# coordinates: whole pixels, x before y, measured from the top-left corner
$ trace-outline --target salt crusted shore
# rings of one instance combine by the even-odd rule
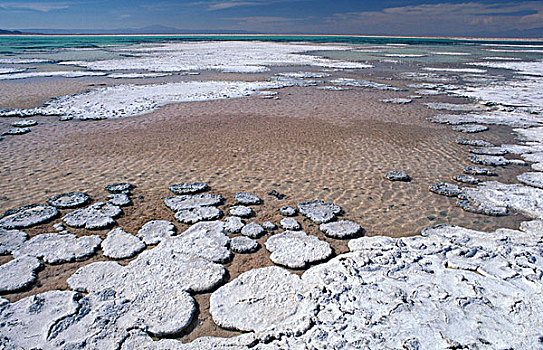
[[[425,228],[419,236],[399,238],[380,236],[364,237],[365,230],[337,204],[311,198],[295,207],[283,206],[275,209],[285,217],[276,223],[254,219],[265,199],[249,192],[239,192],[229,199],[236,204],[224,210],[218,208],[227,199],[202,182],[173,184],[164,203],[178,222],[192,225],[180,233],[172,222],[157,218],[144,224],[138,232],[126,232],[116,221],[133,199],[131,184],[121,183],[106,186],[111,196],[91,199],[85,192],[71,192],[50,197],[46,204],[27,205],[0,215],[0,253],[14,258],[0,267],[0,292],[6,294],[33,288],[43,267],[85,261],[101,250],[108,260],[85,264],[68,278],[68,290],[52,290],[11,302],[0,297],[0,346],[7,349],[315,349],[391,348],[396,349],[489,348],[537,349],[543,347],[543,139],[540,62],[480,62],[485,69],[462,67],[424,67],[421,71],[401,74],[404,79],[422,82],[410,85],[426,96],[437,94],[470,98],[469,103],[426,103],[436,114],[430,121],[451,126],[459,135],[458,144],[470,147],[466,159],[475,164],[453,178],[429,185],[430,191],[453,198],[462,210],[490,216],[504,216],[517,213],[529,218],[516,229],[498,229],[490,233],[444,224]],[[285,73],[263,82],[190,82],[143,85],[123,85],[96,89],[86,93],[62,97],[36,109],[2,111],[2,116],[59,115],[66,118],[97,119],[145,114],[173,102],[240,97],[287,86],[313,86],[328,74]],[[273,66],[292,64],[339,68],[369,68],[362,64],[337,61],[297,53],[316,50],[321,46],[265,44],[248,47],[242,43],[207,43],[133,47],[126,50],[136,58],[90,62],[62,62],[98,71],[118,70],[118,66],[160,72],[170,72],[209,69],[225,72],[262,72]],[[209,292],[209,312],[215,325],[242,333],[231,338],[203,337],[186,344],[176,338],[188,331],[199,312],[198,296]],[[265,248],[273,265],[252,269],[229,280],[226,266],[239,254],[249,255]],[[381,83],[345,77],[328,80],[336,88],[369,88],[401,94],[408,90]],[[497,167],[525,167],[514,183],[480,180],[476,176],[491,174]],[[496,127],[510,127],[518,142],[513,144],[496,144],[483,140],[486,130]],[[57,232],[38,234],[29,239],[25,229],[52,222]],[[506,68],[523,76],[507,82],[486,72]],[[109,229],[104,239],[94,234],[76,236],[69,228]],[[384,180],[415,180],[416,176],[395,170],[382,174]],[[348,253],[336,255],[329,241],[346,240]],[[308,234],[308,221],[327,237]],[[406,99],[383,99],[387,104],[404,106]],[[396,58],[416,58],[414,54],[394,54]],[[266,55],[272,45],[278,55]],[[215,57],[232,57],[217,63]],[[197,59],[209,51],[208,60]],[[26,73],[5,71],[3,75]]]

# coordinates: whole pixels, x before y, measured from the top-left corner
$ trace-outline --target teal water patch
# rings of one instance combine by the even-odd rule
[[[153,43],[187,41],[251,41],[294,42],[328,43],[363,44],[381,45],[386,44],[431,45],[445,45],[449,46],[462,45],[474,45],[486,43],[497,44],[512,44],[526,46],[527,50],[529,45],[541,45],[541,42],[518,41],[504,40],[504,41],[425,38],[372,37],[338,36],[279,35],[181,35],[137,36],[118,36],[0,36],[0,55],[11,55],[30,52],[48,51],[58,49],[85,48],[98,48],[111,45],[125,45],[145,43]]]

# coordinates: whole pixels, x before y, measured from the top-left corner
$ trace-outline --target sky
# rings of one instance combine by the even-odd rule
[[[532,36],[543,37],[543,1],[508,1],[492,0],[458,1],[352,0],[158,0],[73,0],[51,1],[0,0],[0,29],[22,29],[39,28],[62,29],[109,29],[140,28],[159,25],[186,30],[230,30],[260,33],[356,34],[366,35],[487,36]]]

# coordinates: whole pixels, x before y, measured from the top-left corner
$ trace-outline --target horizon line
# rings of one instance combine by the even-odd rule
[[[0,33],[0,37],[4,37],[8,36],[13,37],[109,37],[132,36],[148,36],[152,37],[161,36],[237,36],[241,37],[246,36],[296,36],[319,37],[344,37],[367,38],[389,38],[412,39],[438,39],[461,40],[501,40],[524,41],[543,41],[543,37],[481,37],[459,36],[438,36],[416,35],[377,35],[355,34],[302,34],[256,33],[172,33],[145,33],[109,34],[105,33],[87,34],[72,34],[68,33],[58,34],[32,33],[22,33],[18,34]]]

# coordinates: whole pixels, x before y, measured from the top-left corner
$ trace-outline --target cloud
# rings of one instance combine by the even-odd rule
[[[43,12],[47,12],[51,11],[64,9],[69,8],[69,4],[66,2],[0,2],[0,8],[6,10],[29,10]]]
[[[192,3],[195,5],[201,5],[205,6],[208,11],[215,11],[228,9],[238,7],[264,6],[280,3],[290,3],[295,2],[306,1],[308,0],[253,0],[249,1],[237,0],[213,0],[211,1],[201,1]]]
[[[287,22],[288,23],[305,20],[305,18],[293,18],[289,17],[269,16],[251,16],[247,17],[236,17],[230,18],[228,19],[235,20],[246,23],[260,23],[258,24],[267,23],[278,23],[282,22],[283,23]]]
[[[324,20],[329,30],[335,30],[349,31],[355,34],[374,33],[416,35],[464,35],[482,33],[528,30],[541,27],[543,22],[543,3],[534,1],[498,3],[491,4],[474,2],[462,3],[450,3],[428,4],[387,8],[380,11],[370,11],[338,13]]]

